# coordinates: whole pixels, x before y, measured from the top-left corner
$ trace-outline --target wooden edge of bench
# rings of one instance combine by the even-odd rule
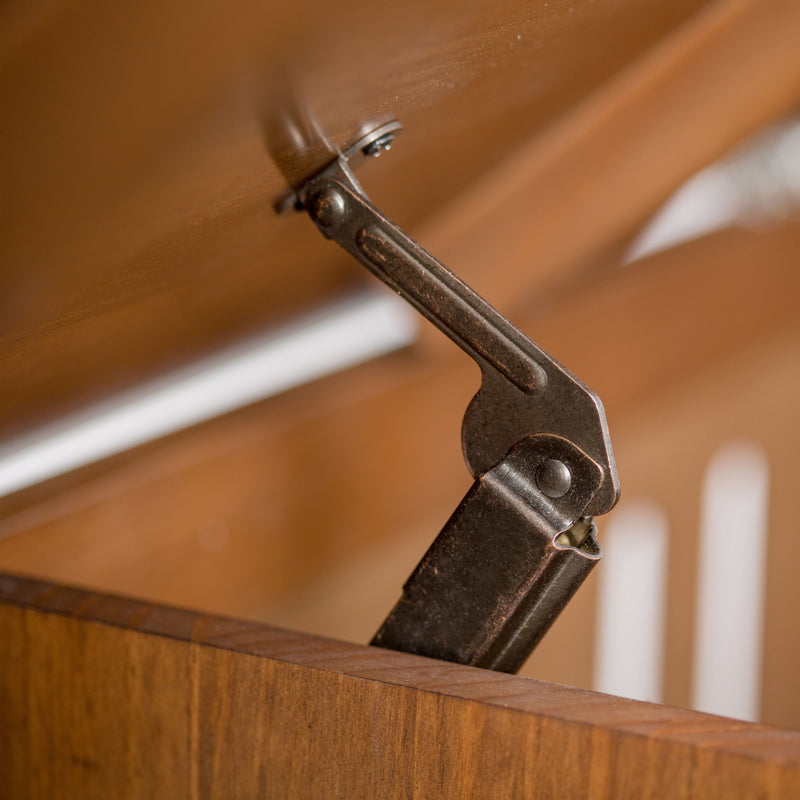
[[[302,704],[314,703],[315,692],[333,678],[349,710],[327,708],[337,719],[368,701],[371,709],[383,694],[388,709],[414,705],[413,719],[401,724],[393,713],[382,719],[356,714],[361,724],[382,729],[381,735],[397,735],[410,724],[416,733],[423,724],[433,725],[442,740],[457,739],[458,761],[464,768],[464,747],[482,762],[489,758],[494,744],[502,740],[504,753],[516,750],[529,757],[531,741],[543,738],[563,756],[558,763],[537,763],[530,776],[540,787],[543,769],[561,785],[579,774],[599,796],[705,797],[717,791],[758,792],[767,797],[790,797],[800,786],[800,733],[691,711],[613,697],[589,691],[273,628],[266,625],[153,604],[10,575],[0,575],[0,631],[7,627],[6,649],[29,646],[32,628],[3,624],[9,612],[68,623],[72,632],[61,652],[60,676],[70,666],[71,651],[84,646],[86,636],[106,636],[113,628],[134,633],[142,640],[136,646],[157,650],[157,639],[173,640],[213,661],[226,651],[228,667],[215,666],[215,686],[225,679],[220,670],[255,670],[266,680],[251,657],[269,662],[272,676],[284,675],[280,680],[300,680],[291,694]],[[475,730],[465,739],[464,725],[454,726],[446,708],[471,720]],[[267,712],[262,724],[272,731],[295,721],[275,719],[275,708]],[[363,761],[362,753],[352,763],[338,766],[352,779]],[[110,661],[123,657],[112,642],[107,649]],[[432,757],[419,751],[415,733],[414,762]],[[12,631],[24,628],[28,634],[15,643]],[[504,737],[490,736],[489,731],[499,724]],[[78,655],[75,669],[87,670],[86,663]],[[414,765],[413,780],[420,780],[419,763]],[[49,670],[46,658],[35,669]],[[365,731],[352,730],[353,742]],[[431,743],[432,752],[445,745]],[[409,742],[408,730],[400,737]]]

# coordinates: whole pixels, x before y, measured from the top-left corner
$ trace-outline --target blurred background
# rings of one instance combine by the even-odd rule
[[[522,671],[530,677],[800,728],[799,551],[794,542],[800,436],[800,275],[800,6],[787,0],[469,2],[339,3],[147,2],[122,10],[96,0],[5,4],[0,12],[0,82],[3,191],[0,195],[0,569],[367,643],[398,597],[402,583],[472,483],[460,454],[460,421],[480,378],[472,362],[298,215],[276,216],[273,203],[371,125],[396,118],[405,126],[390,152],[365,164],[357,175],[375,203],[598,393],[606,405],[624,495],[616,510],[597,522],[606,556]]]

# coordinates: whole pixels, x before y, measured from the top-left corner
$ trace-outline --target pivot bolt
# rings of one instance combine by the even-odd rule
[[[572,477],[568,466],[561,461],[554,459],[548,459],[539,465],[535,473],[536,483],[541,492],[549,498],[556,499],[563,497],[571,488]]]
[[[308,210],[313,219],[320,225],[324,227],[332,227],[341,220],[345,213],[346,209],[345,198],[338,192],[332,189],[316,192],[311,198],[308,204]]]

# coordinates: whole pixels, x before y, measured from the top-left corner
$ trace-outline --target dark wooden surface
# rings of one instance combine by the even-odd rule
[[[611,697],[527,679],[283,631],[258,624],[151,605],[3,575],[0,579],[0,626],[5,653],[0,665],[0,695],[4,711],[0,723],[0,797],[157,797],[504,798],[709,798],[796,798],[800,790],[800,733]]]

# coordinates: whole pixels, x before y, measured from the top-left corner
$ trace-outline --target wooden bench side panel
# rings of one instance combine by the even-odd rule
[[[273,629],[262,625],[166,608],[3,575],[0,579],[0,635],[5,646],[1,663],[0,797],[364,797],[518,797],[677,798],[796,797],[800,791],[800,733],[605,696],[591,692]]]

